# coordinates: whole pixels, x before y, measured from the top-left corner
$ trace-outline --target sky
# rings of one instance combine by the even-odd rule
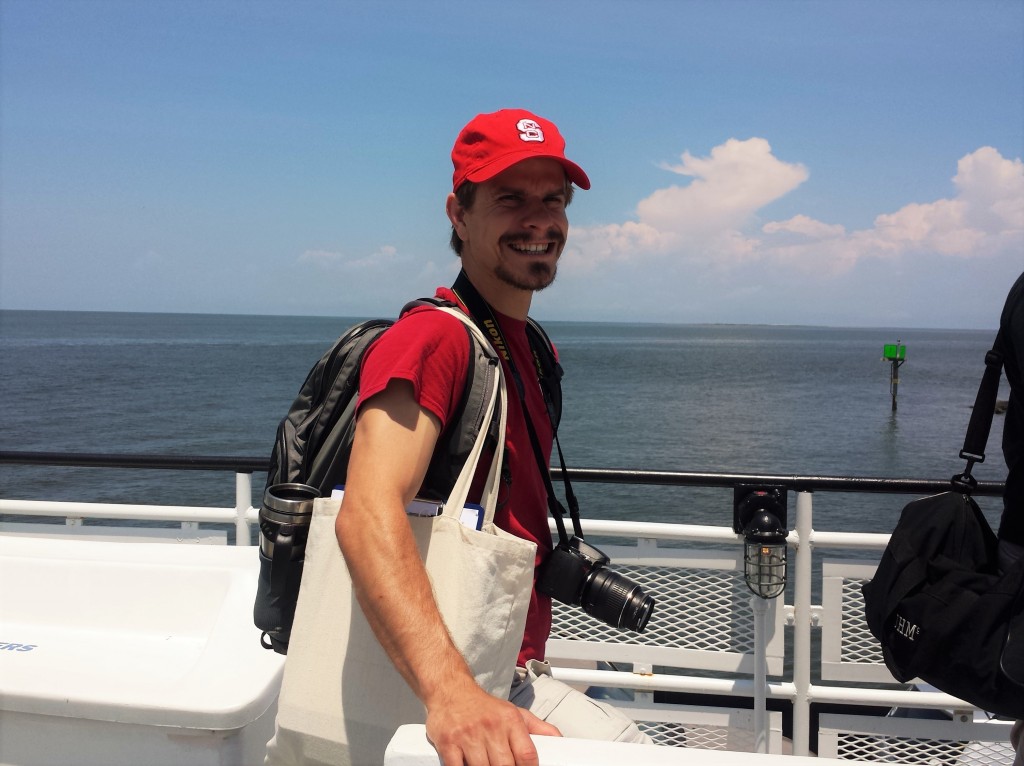
[[[458,271],[443,203],[451,188],[450,146],[473,115],[508,107],[526,108],[556,123],[567,140],[567,155],[589,173],[592,189],[578,192],[569,209],[570,232],[555,284],[534,298],[533,316],[553,320],[994,329],[1006,293],[1024,265],[1024,0],[653,0],[290,2],[211,0],[0,0],[0,308],[337,316],[394,316],[405,302],[452,282]]]

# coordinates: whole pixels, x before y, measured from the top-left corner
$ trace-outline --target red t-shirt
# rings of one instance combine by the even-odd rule
[[[412,383],[415,396],[420,405],[438,417],[443,430],[456,410],[463,392],[470,349],[461,320],[427,306],[409,311],[371,347],[364,358],[360,381],[360,404],[384,389],[392,379],[404,379]],[[500,488],[495,520],[498,527],[537,544],[536,567],[551,549],[546,490],[530,441],[519,397],[507,361],[501,360],[508,388],[508,407],[505,448],[511,483]],[[494,312],[526,389],[527,405],[544,454],[545,465],[549,464],[553,435],[526,333],[526,322]],[[533,590],[518,664],[530,659],[543,659],[551,624],[551,598]],[[459,304],[456,295],[446,288],[438,288],[437,297]]]

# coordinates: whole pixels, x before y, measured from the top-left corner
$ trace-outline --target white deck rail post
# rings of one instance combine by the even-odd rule
[[[767,753],[769,748],[769,732],[767,712],[767,615],[769,606],[766,599],[753,595],[750,601],[754,619],[754,697],[753,720],[755,743],[754,752]]]
[[[247,546],[251,544],[251,538],[247,514],[252,501],[252,474],[239,472],[235,474],[236,480],[235,505],[235,527],[236,537],[235,544]]]
[[[811,680],[811,581],[812,577],[813,535],[812,525],[813,517],[811,492],[803,491],[797,493],[796,508],[798,542],[795,559],[795,578],[793,645],[794,651],[793,667],[795,692],[793,703],[793,755],[807,756],[809,751],[810,704]]]

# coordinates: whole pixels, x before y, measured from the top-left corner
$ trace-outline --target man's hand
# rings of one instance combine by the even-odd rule
[[[472,681],[464,684],[452,684],[452,689],[446,688],[443,695],[429,700],[426,724],[427,735],[445,766],[539,766],[538,756],[530,735],[562,736],[557,728],[509,702],[490,696]]]

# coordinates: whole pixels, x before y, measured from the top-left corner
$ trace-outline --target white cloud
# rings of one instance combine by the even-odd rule
[[[844,273],[864,258],[890,259],[920,255],[968,258],[998,256],[1024,248],[1024,165],[1020,159],[1006,159],[993,147],[982,147],[959,160],[951,197],[927,202],[911,202],[894,212],[877,215],[872,228],[850,231],[840,224],[822,222],[801,213],[783,221],[770,221],[757,228],[757,212],[801,185],[810,176],[804,165],[784,162],[773,156],[769,143],[760,137],[743,141],[732,139],[713,149],[708,157],[698,158],[684,152],[679,165],[662,165],[665,169],[694,179],[687,186],[660,188],[637,204],[635,221],[572,229],[565,260],[566,271],[593,272],[606,263],[635,263],[669,256],[694,268],[729,270],[741,264],[761,262],[824,275]]]
[[[631,261],[639,254],[659,253],[670,249],[678,241],[675,233],[660,231],[650,224],[631,222],[594,227],[571,227],[566,250],[563,255],[562,263],[582,272],[592,271],[605,262]]]
[[[798,215],[786,221],[780,222],[771,222],[764,225],[761,229],[767,233],[774,233],[789,232],[795,234],[818,239],[826,239],[845,236],[845,228],[841,225],[831,225],[820,222],[803,215]]]
[[[1024,230],[1024,165],[1019,158],[1013,161],[1005,159],[992,147],[982,147],[972,154],[964,157],[958,163],[958,172],[953,180],[967,206],[967,213],[971,221],[981,225],[994,225],[1017,231]]]
[[[640,220],[662,230],[691,234],[704,231],[715,234],[725,228],[741,226],[759,209],[796,188],[809,177],[804,165],[784,163],[772,155],[769,143],[760,137],[743,141],[732,139],[713,149],[709,158],[695,158],[688,151],[682,155],[682,164],[673,166],[665,164],[663,168],[694,179],[689,185],[659,190],[638,204],[637,211]]]
[[[800,229],[805,236],[804,242],[787,242],[779,237],[766,238],[763,257],[777,259],[809,270],[839,273],[847,271],[859,260],[867,258],[891,259],[935,254],[953,258],[982,258],[1002,255],[1024,247],[1024,164],[1019,160],[1004,159],[993,147],[983,147],[959,160],[957,174],[953,177],[954,197],[926,203],[909,203],[895,212],[876,216],[873,228],[846,233],[799,215],[787,222],[765,224],[761,231],[769,235]]]
[[[340,252],[316,249],[303,252],[298,258],[298,263],[329,271],[352,272],[360,272],[369,269],[387,268],[401,260],[395,247],[388,245],[383,245],[375,252],[366,256],[350,256]]]
[[[384,245],[365,255],[354,255],[329,249],[310,249],[298,255],[296,272],[304,276],[304,306],[306,311],[328,314],[339,313],[348,316],[395,315],[410,296],[431,295],[437,284],[451,283],[458,271],[458,259],[452,254],[449,259],[432,259],[420,253],[401,250],[393,245]]]
[[[756,250],[756,244],[742,231],[758,210],[796,188],[809,177],[805,166],[783,162],[772,155],[769,143],[760,137],[742,141],[733,138],[713,149],[709,158],[697,158],[686,151],[677,165],[662,164],[663,169],[694,179],[687,185],[659,189],[637,204],[636,220],[596,227],[573,228],[565,260],[567,267],[580,271],[591,271],[604,262],[630,261],[668,253],[686,260],[733,263],[748,260]]]

